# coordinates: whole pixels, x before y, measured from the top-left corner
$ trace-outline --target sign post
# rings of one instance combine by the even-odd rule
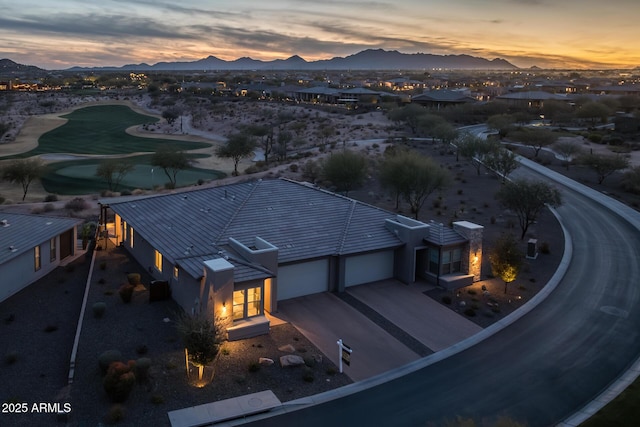
[[[350,366],[350,361],[352,350],[349,346],[343,343],[342,339],[339,339],[337,342],[339,353],[339,372],[343,374],[343,362],[348,366]]]

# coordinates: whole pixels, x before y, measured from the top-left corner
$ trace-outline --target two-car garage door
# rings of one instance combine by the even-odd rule
[[[278,267],[278,300],[284,300],[301,296],[324,292],[329,290],[329,259],[323,259]],[[387,279],[394,277],[394,251],[384,251],[349,257],[345,259],[344,268],[344,282],[346,287]]]

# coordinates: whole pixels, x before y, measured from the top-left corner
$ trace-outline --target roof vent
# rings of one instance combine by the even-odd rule
[[[14,252],[18,251],[17,250],[14,245],[12,245],[8,247],[9,251]]]
[[[4,219],[2,220],[0,220],[0,226],[5,227],[9,226],[9,224],[8,220]]]

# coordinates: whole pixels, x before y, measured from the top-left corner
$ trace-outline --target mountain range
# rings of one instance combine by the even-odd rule
[[[518,69],[514,65],[503,59],[488,60],[483,58],[466,55],[439,55],[422,53],[406,54],[393,50],[369,49],[344,57],[336,57],[324,60],[308,61],[297,55],[284,59],[265,61],[244,57],[229,61],[210,56],[199,60],[187,62],[160,62],[150,65],[145,63],[135,64],[129,64],[119,67],[114,66],[94,67],[73,67],[63,71],[204,71],[227,70],[383,70],[395,70],[474,69],[497,70]],[[2,71],[2,61],[8,60],[0,60],[0,71]]]

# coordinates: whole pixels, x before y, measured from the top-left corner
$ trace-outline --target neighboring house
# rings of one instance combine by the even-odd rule
[[[494,99],[530,108],[543,108],[545,101],[553,100],[554,101],[563,101],[568,102],[568,98],[564,95],[542,91],[524,91],[520,92],[514,92],[498,96]]]
[[[435,90],[427,91],[419,95],[413,96],[410,101],[414,103],[438,110],[445,107],[449,106],[476,102],[476,100],[470,96],[467,91],[440,89],[442,90]]]
[[[170,282],[173,297],[185,311],[225,319],[229,339],[238,339],[269,332],[269,322],[264,313],[277,311],[278,301],[328,291],[342,292],[348,287],[380,280],[395,278],[405,283],[427,280],[449,288],[464,286],[480,279],[482,227],[465,221],[454,223],[454,229],[435,223],[426,224],[302,183],[281,179],[255,181],[132,200],[102,200],[102,225],[111,215],[117,243],[123,245],[156,279]]]
[[[75,255],[77,242],[77,232],[76,227],[83,221],[74,219],[23,214],[16,214],[0,212],[0,278],[0,301],[4,300],[50,272],[58,266],[62,260]]]

